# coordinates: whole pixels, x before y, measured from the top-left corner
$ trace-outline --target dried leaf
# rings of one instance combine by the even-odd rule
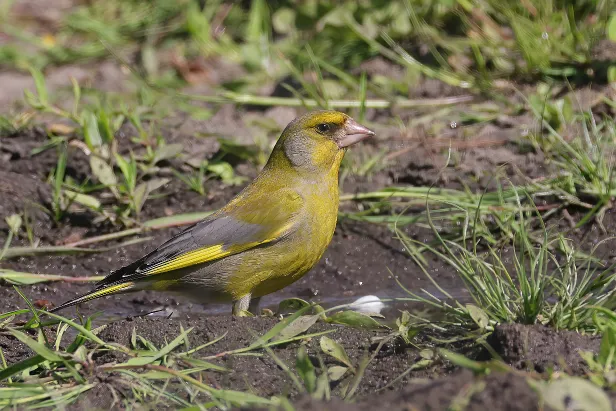
[[[47,127],[47,131],[48,133],[60,136],[65,136],[74,133],[75,129],[75,127],[59,123],[52,123],[54,124],[49,124]]]
[[[159,64],[157,56],[156,51],[152,45],[148,43],[142,47],[141,54],[141,58],[143,66],[148,76],[155,76],[158,72]]]
[[[332,381],[337,381],[343,378],[343,377],[346,373],[348,371],[348,367],[338,366],[333,366],[327,369],[327,371],[329,380]]]
[[[13,214],[5,218],[5,220],[10,230],[13,234],[14,235],[18,235],[20,229],[22,225],[22,217],[18,214]]]
[[[45,308],[49,308],[53,306],[51,302],[49,300],[43,299],[33,300],[33,305],[38,308],[41,309]]]
[[[474,322],[478,325],[481,330],[485,330],[489,325],[489,318],[485,311],[475,305],[471,304],[467,304],[466,309]]]
[[[103,184],[108,187],[114,187],[114,189],[117,184],[117,178],[114,172],[112,167],[105,161],[98,156],[92,155],[90,158],[90,166],[95,177]]]

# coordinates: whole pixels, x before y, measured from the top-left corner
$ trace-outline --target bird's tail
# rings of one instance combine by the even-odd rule
[[[72,300],[65,302],[49,311],[53,313],[72,306],[95,299],[101,297],[113,294],[120,292],[129,291],[127,290],[134,287],[134,282],[125,282],[117,284],[101,286],[96,288],[92,291]]]

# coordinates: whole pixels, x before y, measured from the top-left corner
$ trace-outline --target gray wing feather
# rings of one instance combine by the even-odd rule
[[[197,223],[176,235],[142,258],[113,272],[98,283],[97,286],[106,286],[114,283],[135,280],[147,276],[146,272],[153,267],[180,255],[197,249],[217,244],[228,245],[258,240],[264,229],[261,225],[237,220],[231,216],[218,213]]]

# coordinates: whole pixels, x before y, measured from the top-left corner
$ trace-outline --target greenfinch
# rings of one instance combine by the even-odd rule
[[[361,125],[344,113],[333,111],[314,111],[295,119],[284,129],[263,169],[255,179],[223,208],[175,236],[150,253],[128,265],[113,272],[97,284],[91,292],[64,303],[51,311],[56,311],[104,296],[142,290],[170,291],[206,303],[233,302],[233,315],[246,315],[260,297],[279,290],[298,280],[318,262],[332,239],[336,225],[339,202],[338,175],[342,159],[349,146],[374,135],[373,131]]]

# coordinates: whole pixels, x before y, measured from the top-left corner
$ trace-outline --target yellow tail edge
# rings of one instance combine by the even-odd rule
[[[126,290],[134,286],[134,282],[128,282],[109,286],[92,291],[77,298],[66,302],[56,307],[49,311],[53,313],[72,306],[98,298],[115,293]]]

